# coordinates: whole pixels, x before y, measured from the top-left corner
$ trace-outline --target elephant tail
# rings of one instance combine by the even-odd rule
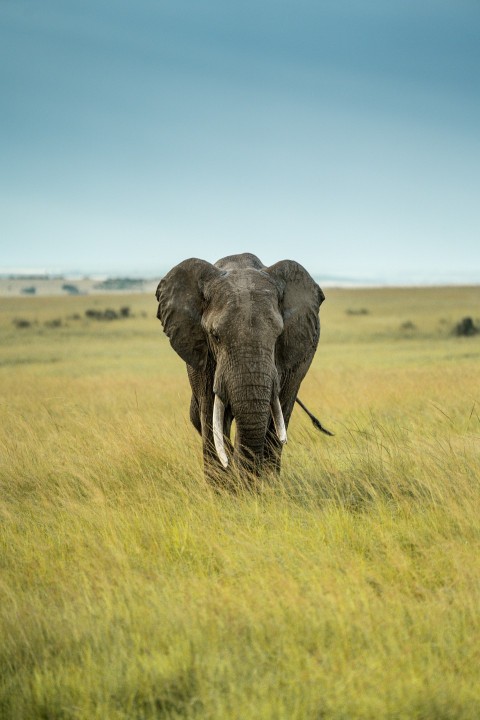
[[[313,425],[319,430],[325,434],[329,436],[334,436],[334,433],[325,428],[322,424],[308,409],[298,397],[296,397],[296,401],[300,406],[306,413],[312,421]]]

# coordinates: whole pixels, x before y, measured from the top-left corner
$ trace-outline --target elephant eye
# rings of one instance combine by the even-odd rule
[[[211,337],[217,342],[221,341],[220,340],[219,334],[217,330],[216,329],[212,329],[210,333]]]

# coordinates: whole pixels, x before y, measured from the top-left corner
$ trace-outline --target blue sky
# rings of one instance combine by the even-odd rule
[[[240,4],[216,0],[66,0],[0,0],[0,268],[156,274],[192,255],[213,261],[227,254],[250,250],[268,264],[283,258],[295,258],[316,275],[408,281],[480,281],[480,3],[476,0],[362,0],[245,0]]]

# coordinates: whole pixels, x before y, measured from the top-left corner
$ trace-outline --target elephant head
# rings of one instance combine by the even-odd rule
[[[199,259],[188,259],[173,268],[159,283],[156,296],[159,303],[157,316],[161,321],[173,348],[186,363],[192,390],[191,419],[204,439],[204,455],[206,462],[218,461],[227,466],[230,429],[233,418],[237,424],[233,460],[257,469],[273,454],[279,460],[282,445],[286,440],[286,429],[300,383],[308,369],[318,343],[320,329],[318,312],[325,295],[304,268],[294,261],[284,260],[266,268],[255,255],[243,254],[222,259],[214,265]]]

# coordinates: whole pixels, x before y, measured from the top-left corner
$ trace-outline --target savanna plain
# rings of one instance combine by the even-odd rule
[[[320,435],[299,408],[294,409],[280,478],[263,478],[252,491],[239,483],[216,490],[203,481],[200,440],[188,421],[189,391],[184,365],[171,349],[155,317],[156,303],[151,295],[0,298],[0,718],[22,720],[146,720],[156,718],[295,720],[360,719],[430,720],[476,719],[480,716],[480,335],[458,338],[451,330],[463,316],[480,316],[480,287],[329,290],[322,311],[322,340],[299,396],[336,436]]]

